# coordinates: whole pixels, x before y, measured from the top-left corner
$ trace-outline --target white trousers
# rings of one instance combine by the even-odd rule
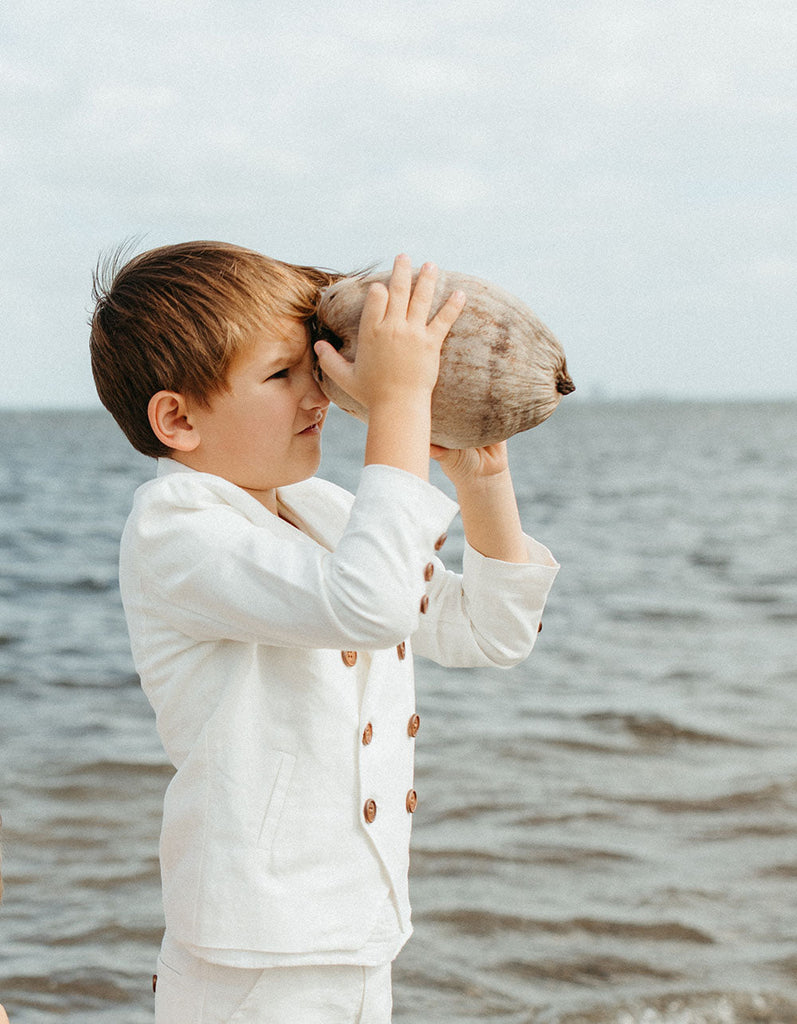
[[[155,999],[155,1024],[390,1024],[392,1011],[391,964],[375,967],[349,966],[307,966],[252,969],[219,966],[199,959],[169,941],[166,937],[158,960]]]

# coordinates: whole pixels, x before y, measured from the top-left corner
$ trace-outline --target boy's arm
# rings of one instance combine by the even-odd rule
[[[485,557],[511,563],[525,563],[532,561],[551,566],[557,565],[546,548],[526,536],[523,531],[508,463],[506,442],[478,449],[452,450],[432,445],[432,454],[456,488],[466,540],[473,549]]]
[[[346,503],[343,533],[326,547],[276,517],[225,480],[201,474],[172,473],[140,488],[121,541],[120,581],[128,622],[153,634],[161,624],[197,641],[232,640],[285,647],[378,649],[392,647],[417,629],[425,587],[424,572],[436,540],[448,527],[456,511],[456,503],[421,478],[389,466],[377,465],[365,467],[353,503]],[[250,501],[254,518],[236,505],[241,494]],[[316,508],[309,522],[327,513]],[[323,487],[323,501],[335,499]],[[310,487],[318,503],[318,487]]]
[[[534,645],[545,603],[559,566],[547,548],[523,533],[507,460],[506,443],[475,450],[454,451],[432,446],[432,454],[456,487],[466,536],[462,576],[447,571],[438,561],[429,586],[429,612],[412,641],[415,652],[447,666],[511,666],[525,659]]]

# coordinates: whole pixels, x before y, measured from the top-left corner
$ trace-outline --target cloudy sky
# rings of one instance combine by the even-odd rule
[[[797,204],[795,200],[797,117],[797,7],[792,0],[435,0],[347,0],[289,4],[281,0],[5,0],[0,9],[0,158],[2,345],[1,406],[90,406],[96,403],[86,354],[91,271],[100,253],[133,238],[141,248],[193,238],[218,238],[249,246],[285,260],[345,269],[389,261],[398,250],[497,282],[525,300],[561,339],[581,396],[797,396]]]

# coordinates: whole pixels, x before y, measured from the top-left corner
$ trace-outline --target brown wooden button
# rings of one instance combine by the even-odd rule
[[[404,660],[406,656],[406,645],[403,641],[398,644],[396,649],[399,660]]]
[[[377,812],[377,806],[375,800],[369,798],[364,805],[364,815],[366,822],[370,824],[375,820]]]
[[[429,603],[428,595],[424,594],[421,600],[420,605],[420,610],[421,614],[425,614],[427,611]]]
[[[373,728],[370,722],[365,726],[362,736],[362,744],[365,746],[369,745],[372,741],[373,737]]]
[[[157,974],[153,974],[152,979],[152,990],[154,994],[156,991],[158,977]]]
[[[443,533],[437,540],[434,545],[434,550],[438,551],[442,548],[445,543],[447,539],[447,533]]]
[[[418,733],[420,725],[420,716],[416,713],[411,716],[408,723],[408,732],[409,736],[414,738]]]
[[[406,801],[406,810],[411,814],[415,812],[417,805],[417,792],[412,788],[407,794]]]
[[[542,621],[540,621],[538,625],[537,633],[540,633],[542,630]]]
[[[355,665],[358,656],[356,651],[349,650],[340,651],[344,664],[350,667]]]
[[[434,563],[430,562],[425,566],[424,573],[424,579],[427,583],[431,580],[434,574],[434,568],[435,570]]]

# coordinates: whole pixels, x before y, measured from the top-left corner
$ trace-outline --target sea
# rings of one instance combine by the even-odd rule
[[[512,670],[447,670],[418,659],[419,732],[411,879],[415,933],[394,965],[394,1020],[401,1024],[795,1024],[797,1020],[797,403],[590,401],[575,394],[542,425],[510,441],[511,460],[524,524],[562,563],[533,654]],[[163,926],[157,855],[162,796],[171,774],[133,668],[117,585],[117,545],[135,488],[154,473],[152,461],[134,453],[106,412],[0,412],[0,786],[5,894],[0,911],[0,997],[14,1024],[144,1024],[153,1019],[152,975]],[[355,488],[363,456],[363,426],[333,409],[326,427],[321,474]],[[458,567],[463,537],[456,525],[442,553],[452,568]]]

